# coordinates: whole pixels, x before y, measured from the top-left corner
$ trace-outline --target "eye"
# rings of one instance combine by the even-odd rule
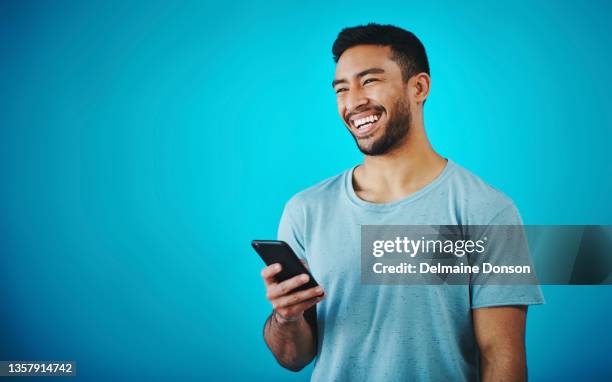
[[[339,88],[335,90],[336,94],[339,94],[346,91],[348,89],[344,88]]]
[[[365,85],[369,83],[378,81],[378,79],[374,78],[368,78],[370,79],[366,79],[363,83],[363,85]]]

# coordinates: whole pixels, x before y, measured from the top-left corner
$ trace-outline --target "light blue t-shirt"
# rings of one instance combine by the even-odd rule
[[[382,204],[364,201],[355,194],[352,184],[353,168],[324,181],[297,194],[287,202],[280,222],[278,238],[287,242],[299,257],[307,261],[313,275],[326,291],[326,298],[317,305],[318,349],[311,381],[478,381],[479,352],[473,329],[471,309],[491,306],[541,304],[543,299],[539,286],[451,285],[366,285],[361,283],[360,262],[360,225],[503,225],[523,224],[520,216],[511,199],[485,183],[471,172],[449,160],[446,167],[434,181],[403,200]]]

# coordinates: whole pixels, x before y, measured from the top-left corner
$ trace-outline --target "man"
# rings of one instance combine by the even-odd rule
[[[519,213],[510,199],[452,161],[442,157],[432,149],[424,129],[423,107],[430,90],[429,66],[424,47],[414,34],[396,27],[371,24],[342,30],[332,47],[337,70],[333,82],[339,114],[364,156],[363,163],[297,194],[286,204],[279,228],[279,239],[286,241],[308,266],[322,287],[296,292],[291,290],[307,281],[304,274],[277,284],[273,278],[280,270],[279,263],[262,269],[268,297],[274,308],[264,327],[265,341],[280,364],[297,372],[316,358],[312,381],[522,381],[526,379],[526,362],[524,341],[526,305],[543,303],[538,286],[436,285],[363,285],[360,280],[360,225],[478,225],[522,224]],[[312,312],[316,304],[316,320],[307,320],[304,312]]]

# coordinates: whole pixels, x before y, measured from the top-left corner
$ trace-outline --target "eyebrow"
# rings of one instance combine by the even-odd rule
[[[370,68],[356,74],[355,77],[359,78],[365,76],[369,74],[376,74],[385,73],[384,69],[380,68]],[[340,79],[336,79],[332,81],[332,87],[335,87],[337,84],[342,83],[346,83],[349,81],[346,79],[342,78]]]

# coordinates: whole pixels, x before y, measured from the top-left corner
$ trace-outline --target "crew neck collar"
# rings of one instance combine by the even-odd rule
[[[428,184],[415,192],[404,198],[399,200],[387,203],[375,203],[363,200],[355,193],[352,182],[354,170],[359,164],[344,172],[344,186],[347,196],[352,203],[358,206],[369,210],[380,211],[387,211],[396,207],[413,202],[414,201],[427,193],[437,186],[452,173],[456,166],[452,160],[447,158],[447,163],[442,172],[433,180]]]

